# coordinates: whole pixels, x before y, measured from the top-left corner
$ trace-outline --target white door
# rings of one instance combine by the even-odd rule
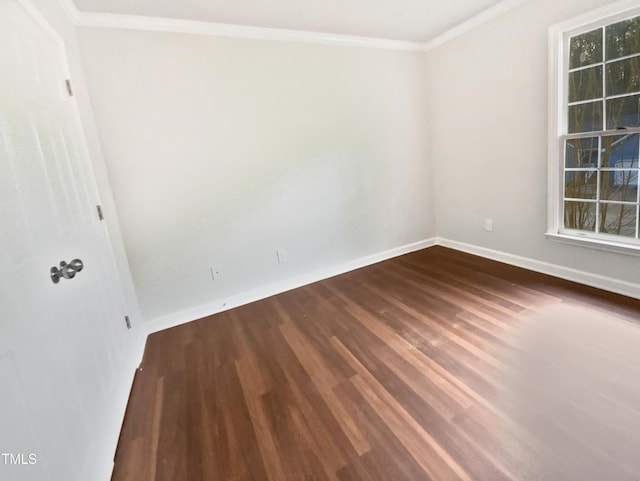
[[[122,296],[115,271],[112,253],[104,228],[97,215],[98,196],[74,101],[66,89],[67,68],[62,44],[22,0],[0,0],[0,480],[92,481],[82,478],[90,452],[101,440],[104,416],[129,336],[123,317]],[[50,268],[75,259],[82,259],[84,268],[72,278],[53,283],[50,276]]]

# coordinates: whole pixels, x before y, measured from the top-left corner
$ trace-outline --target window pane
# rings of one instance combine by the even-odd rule
[[[602,97],[603,88],[602,71],[602,65],[593,67],[569,73],[569,102],[574,102],[598,98]]]
[[[570,38],[570,69],[593,64],[602,61],[602,29],[598,29]]]
[[[640,126],[640,95],[633,95],[631,96],[607,100],[607,129],[619,129],[627,127],[635,127]]]
[[[638,176],[638,170],[621,170],[619,171],[603,171],[601,175],[601,187],[600,200],[606,200],[633,202],[637,202]]]
[[[614,62],[606,65],[607,81],[607,95],[610,96],[636,92],[640,91],[640,56]]]
[[[591,203],[581,202],[565,201],[564,204],[564,224],[565,228],[581,230],[595,232],[596,203]]]
[[[598,102],[594,102],[576,105],[568,107],[568,132],[570,133],[596,131],[602,130],[602,104],[599,100]]]
[[[638,165],[639,151],[639,146],[640,136],[638,134],[602,136],[602,161],[601,166],[604,168],[632,168]]]
[[[613,24],[606,27],[607,60],[618,58],[640,52],[640,16],[634,18]]]
[[[565,157],[565,168],[598,168],[598,137],[589,137],[591,138],[577,139],[566,140]]]
[[[637,210],[636,206],[610,204],[602,203],[600,206],[600,232],[605,233],[630,237],[635,237],[636,233],[637,214]]]
[[[597,171],[569,171],[565,173],[565,198],[582,199],[596,199],[597,195]]]

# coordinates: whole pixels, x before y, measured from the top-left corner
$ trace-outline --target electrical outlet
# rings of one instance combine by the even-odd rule
[[[491,218],[487,218],[486,220],[485,218],[485,230],[488,232],[492,232],[493,230],[493,221]]]
[[[279,249],[281,250],[277,250],[276,254],[277,254],[278,263],[283,263],[287,261],[287,254],[285,250]]]
[[[222,268],[219,266],[211,266],[211,275],[213,280],[217,280],[221,278],[223,274]]]

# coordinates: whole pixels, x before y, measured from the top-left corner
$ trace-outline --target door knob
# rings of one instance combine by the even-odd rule
[[[53,266],[50,270],[50,276],[53,283],[56,284],[60,281],[61,278],[68,279],[72,279],[78,272],[82,271],[84,265],[81,259],[73,259],[68,265],[65,261],[61,261],[59,267]]]

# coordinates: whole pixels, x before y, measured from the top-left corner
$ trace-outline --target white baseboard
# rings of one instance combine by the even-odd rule
[[[160,317],[144,323],[148,334],[169,328],[253,302],[315,282],[408,253],[433,246],[439,245],[542,273],[635,298],[640,299],[640,285],[600,275],[590,273],[537,260],[443,238],[435,237],[368,256],[342,264],[262,287],[224,299],[218,299],[208,303]]]
[[[209,303],[161,317],[146,322],[149,333],[156,332],[240,306],[319,281],[395,257],[436,245],[434,237],[371,255],[341,264],[268,285],[224,299],[218,299]]]
[[[473,245],[442,238],[436,238],[436,244],[505,263],[515,266],[550,275],[589,286],[635,298],[640,300],[640,284],[633,283],[549,263],[529,258],[519,256],[483,247]]]

